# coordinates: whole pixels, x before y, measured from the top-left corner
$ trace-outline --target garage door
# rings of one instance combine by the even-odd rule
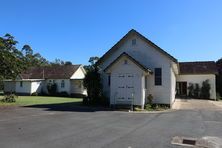
[[[127,102],[131,102],[132,100],[132,95],[134,92],[134,75],[132,74],[119,74],[117,77],[117,83],[116,87],[117,93],[117,101]]]

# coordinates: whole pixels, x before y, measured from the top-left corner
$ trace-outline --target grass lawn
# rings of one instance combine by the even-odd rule
[[[19,106],[27,106],[31,105],[48,104],[52,104],[69,103],[77,103],[81,104],[82,100],[83,99],[78,98],[74,98],[58,97],[41,96],[19,96],[15,103],[6,103],[0,102],[0,106],[10,105]],[[2,97],[4,96],[0,96],[0,99],[4,98]]]

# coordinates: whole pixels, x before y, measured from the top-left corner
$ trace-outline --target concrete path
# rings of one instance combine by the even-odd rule
[[[201,110],[199,109],[204,110],[222,110],[222,102],[220,102],[208,100],[191,99],[176,99],[176,100],[172,108],[178,110]]]

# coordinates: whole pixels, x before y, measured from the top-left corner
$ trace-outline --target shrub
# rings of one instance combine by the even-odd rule
[[[14,94],[8,94],[10,95],[5,95],[3,99],[0,101],[7,103],[11,103],[16,102],[16,100],[18,97]]]
[[[147,102],[146,100],[147,104],[148,104],[152,105],[153,103],[153,98],[152,94],[149,94],[147,97]]]
[[[190,82],[188,88],[189,92],[188,95],[189,97],[193,97],[194,95],[194,85],[191,83]]]
[[[210,92],[211,86],[210,88],[209,80],[205,80],[204,82],[203,80],[201,91],[201,95],[200,93],[201,98],[205,99],[209,99],[210,97]]]
[[[86,74],[83,82],[84,86],[87,90],[88,99],[89,103],[95,104],[99,104],[99,103],[103,102],[104,98],[103,94],[102,93],[102,87],[100,75],[99,70],[99,68],[96,62],[98,59],[98,57],[91,57],[89,61],[92,64],[88,66],[85,66],[86,72]]]
[[[47,89],[49,94],[55,96],[57,93],[57,84],[55,83],[52,84],[50,83],[47,84]]]
[[[30,95],[33,96],[38,96],[38,93],[36,92],[34,92]]]
[[[199,83],[198,85],[196,82],[195,87],[193,91],[193,97],[195,98],[199,98],[200,90]]]
[[[70,95],[65,91],[63,91],[56,94],[59,96],[64,97],[68,97]]]
[[[218,101],[222,99],[221,95],[219,94],[221,93],[217,93],[216,96],[216,100]]]
[[[222,95],[222,75],[220,72],[220,74],[216,76],[216,87],[217,91],[220,95],[221,97]]]

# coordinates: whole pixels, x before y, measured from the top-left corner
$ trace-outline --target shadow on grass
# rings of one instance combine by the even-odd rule
[[[109,108],[101,107],[90,106],[86,106],[81,103],[83,102],[70,102],[68,103],[49,104],[45,104],[35,105],[24,106],[22,107],[33,108],[41,108],[46,110],[47,111],[59,111],[76,112],[89,112],[106,111],[113,111]]]

